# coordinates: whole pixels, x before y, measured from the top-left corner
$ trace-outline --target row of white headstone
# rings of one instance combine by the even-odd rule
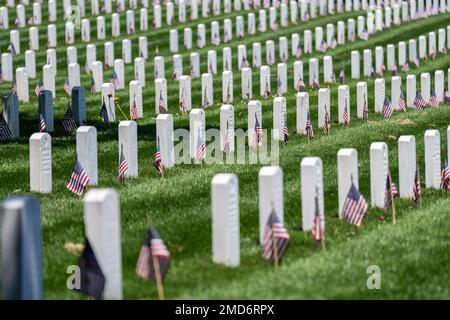
[[[211,183],[212,237],[212,252],[213,262],[232,267],[236,267],[240,265],[239,189],[237,175],[227,173],[214,175]],[[324,190],[323,161],[318,157],[304,157],[300,164],[300,175],[302,230],[306,232],[312,229],[315,212],[316,198],[320,212],[324,212]],[[282,169],[278,166],[262,167],[259,172],[258,182],[259,208],[259,241],[263,243],[264,229],[269,215],[273,209],[283,224],[284,218],[283,177]],[[370,147],[370,175],[371,207],[376,208],[383,208],[386,188],[386,179],[389,173],[388,145],[384,142],[373,142]],[[398,143],[399,183],[400,198],[412,199],[417,164],[416,155],[416,140],[413,135],[399,136]],[[358,189],[359,180],[358,150],[351,148],[339,149],[337,156],[337,165],[339,214],[353,182]],[[440,135],[438,130],[427,130],[424,135],[425,155],[425,184],[427,188],[439,189],[441,181]],[[448,150],[450,158],[450,125],[447,130]],[[321,228],[325,228],[325,219],[323,219]]]

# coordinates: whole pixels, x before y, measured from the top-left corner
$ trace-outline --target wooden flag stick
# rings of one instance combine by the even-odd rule
[[[392,180],[390,170],[389,171],[389,181],[391,185],[389,186],[390,188],[391,198],[392,204],[393,218],[393,222],[395,225],[396,221],[396,213],[395,202],[395,198],[392,194]]]
[[[418,164],[418,160],[416,163],[417,173],[419,184],[419,189],[420,187],[420,171],[419,171],[420,169]],[[419,197],[419,205],[421,209],[422,207],[422,195],[420,190]]]
[[[155,257],[152,253],[152,258],[153,266],[155,274],[155,279],[156,281],[159,300],[164,300],[164,289],[161,275],[159,261],[157,257]],[[149,228],[151,228],[152,224],[152,220],[150,211],[147,214],[147,219],[149,223]]]
[[[123,111],[119,104],[119,100],[118,97],[114,97],[116,98],[114,99],[115,103],[120,111],[127,121],[128,121],[128,119],[124,112]]]

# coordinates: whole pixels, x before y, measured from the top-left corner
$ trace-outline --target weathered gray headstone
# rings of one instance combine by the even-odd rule
[[[17,95],[9,93],[2,97],[2,103],[3,117],[8,125],[14,138],[19,137],[20,133],[19,126],[19,104]]]
[[[80,86],[76,86],[72,88],[72,94],[71,98],[72,102],[72,109],[75,119],[75,120],[78,125],[82,125],[85,123],[86,117],[86,102],[85,91],[84,87]]]
[[[46,126],[46,131],[49,132],[53,132],[54,130],[54,126],[53,105],[53,99],[52,92],[48,90],[43,90],[39,95],[38,100],[38,104],[39,114],[44,118]]]

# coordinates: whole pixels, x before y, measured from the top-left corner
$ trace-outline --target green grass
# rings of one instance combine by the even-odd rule
[[[441,134],[442,155],[447,155],[445,131],[450,122],[448,107],[404,114],[397,112],[390,121],[373,112],[373,80],[368,80],[370,123],[364,124],[356,118],[356,81],[349,81],[351,92],[351,127],[345,129],[333,122],[330,136],[326,137],[315,127],[316,139],[308,143],[305,137],[295,134],[295,95],[292,89],[292,56],[289,61],[287,105],[291,141],[280,149],[280,162],[284,175],[285,221],[293,240],[279,270],[275,272],[272,264],[263,260],[258,242],[258,210],[257,177],[261,165],[209,165],[202,168],[186,164],[167,171],[164,179],[159,178],[153,167],[155,144],[155,127],[153,73],[153,59],[147,60],[144,94],[145,119],[138,120],[139,177],[121,185],[117,182],[117,126],[108,127],[101,125],[99,117],[100,95],[87,95],[88,124],[98,127],[99,188],[115,188],[120,195],[124,298],[157,298],[155,285],[136,277],[134,273],[135,263],[146,232],[146,212],[151,211],[156,225],[172,254],[172,264],[165,284],[166,298],[273,298],[340,298],[448,298],[450,293],[448,272],[450,236],[447,231],[450,226],[448,217],[450,200],[444,192],[425,189],[422,209],[405,200],[397,201],[398,217],[396,226],[389,215],[385,221],[380,220],[381,210],[371,210],[364,226],[358,230],[337,218],[337,153],[340,148],[351,147],[358,149],[361,192],[370,200],[369,147],[373,141],[385,141],[389,147],[389,160],[394,181],[398,181],[397,137],[408,134],[416,136],[418,157],[424,182],[424,157],[423,134],[426,129],[438,129]],[[83,202],[65,188],[75,157],[75,133],[65,135],[59,125],[67,102],[63,92],[63,84],[66,74],[64,35],[64,22],[58,21],[58,56],[57,95],[55,102],[56,132],[52,134],[53,168],[53,192],[47,195],[35,194],[41,201],[46,298],[82,298],[66,289],[66,268],[78,261],[78,255],[68,253],[64,248],[66,242],[83,242]],[[213,175],[230,171],[239,177],[240,200],[241,267],[234,269],[213,264],[211,260],[211,228],[210,183]],[[319,250],[309,235],[305,236],[299,229],[301,218],[299,166],[304,156],[320,156],[324,163],[326,232],[326,251]],[[37,128],[37,98],[31,95],[31,103],[20,105],[21,139],[0,146],[0,199],[12,194],[29,194],[29,179],[28,138]],[[335,72],[343,65],[349,78],[350,72],[350,52],[410,39],[448,25],[450,13],[402,25],[371,36],[368,42],[357,41],[327,52],[334,60]],[[236,67],[237,45],[245,41],[249,55],[252,42],[273,39],[277,44],[279,36],[298,32],[303,39],[303,30],[357,17],[358,13],[346,13],[340,16],[323,17],[277,31],[234,40],[228,45],[233,48],[236,128],[247,128],[246,104],[240,100],[240,75]],[[168,50],[168,27],[148,32],[150,53],[158,45],[160,54],[166,57],[166,77],[171,73],[171,55]],[[169,110],[174,113],[174,128],[188,128],[188,118],[178,115],[178,84],[169,79]],[[221,92],[221,76],[216,74],[214,81],[216,106],[206,110],[207,128],[218,127]],[[382,290],[366,290],[366,268],[373,264],[381,266]],[[416,75],[450,67],[450,58],[439,54],[437,59],[409,72]],[[268,129],[272,123],[272,99],[263,102],[263,126]],[[337,86],[331,86],[331,117],[334,122],[337,117]],[[200,78],[192,81],[193,107],[200,104]],[[310,105],[313,124],[317,124],[317,93],[310,92]],[[38,78],[42,76],[42,66],[45,61],[45,49],[36,53]],[[224,20],[222,16],[189,22],[195,36],[195,25],[201,21],[209,28],[210,20]],[[85,44],[77,43],[79,64],[83,67],[85,59]],[[46,19],[39,28],[41,49],[46,43]],[[206,47],[200,50],[201,70],[206,71]],[[14,58],[14,69],[24,64],[24,51]],[[123,35],[114,40],[116,56],[120,56]],[[253,70],[253,93],[258,92],[259,72]],[[103,43],[96,40],[98,60],[103,58]],[[133,65],[127,65],[125,72],[127,82],[133,77]],[[137,56],[137,39],[141,33],[132,36],[133,56]],[[316,53],[302,57],[306,74],[309,57],[324,57]],[[27,30],[21,29],[22,50],[27,42]],[[188,73],[188,52],[183,52],[184,72]],[[128,101],[128,89],[117,92],[123,101]],[[82,73],[81,82],[88,89],[90,77]],[[222,65],[222,46],[218,47],[218,71]],[[10,83],[0,83],[0,92],[9,92]],[[95,33],[95,18],[91,18],[91,38]],[[386,89],[390,93],[390,76],[386,77]],[[401,125],[400,119],[411,119],[411,124]],[[122,33],[125,28],[125,16],[121,13]],[[0,31],[1,38],[8,39],[8,31]],[[37,80],[30,80],[30,92],[34,89]],[[107,69],[103,79],[108,79],[113,71]],[[4,51],[8,44],[2,41],[0,48]],[[181,44],[183,27],[178,26]],[[110,30],[110,17],[107,17],[107,30]],[[272,75],[276,74],[276,66],[271,66]],[[46,18],[47,6],[43,5],[43,14]],[[405,91],[405,74],[401,74]],[[238,14],[234,13],[226,16],[233,18]],[[15,18],[10,10],[10,19]]]

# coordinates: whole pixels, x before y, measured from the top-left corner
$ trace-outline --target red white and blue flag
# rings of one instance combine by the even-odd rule
[[[406,104],[403,94],[403,92],[400,92],[400,95],[398,101],[399,108],[404,112],[408,111],[407,110],[406,108]]]
[[[426,102],[422,96],[419,91],[416,91],[416,96],[413,103],[414,108],[419,110],[423,110],[425,108],[426,104]]]
[[[384,100],[383,107],[382,113],[383,111],[383,116],[386,118],[390,118],[392,116],[393,112],[392,104],[387,96],[386,95]]]
[[[349,222],[349,223],[358,227],[362,224],[368,210],[368,204],[365,199],[362,195],[358,190],[352,180],[351,186],[343,205],[340,216],[343,220],[344,219]]]
[[[124,182],[125,176],[126,173],[129,167],[128,168],[128,164],[124,156],[123,149],[123,145],[121,145],[121,149],[119,162],[118,173],[118,178],[120,182]]]
[[[447,191],[450,191],[450,170],[448,166],[447,162],[445,159],[444,164],[441,176],[441,188]]]
[[[278,262],[280,261],[288,246],[290,239],[290,237],[287,230],[280,221],[275,211],[272,211],[268,218],[264,229],[263,238],[263,257],[267,260],[275,260]]]
[[[89,184],[90,180],[87,173],[78,160],[77,159],[71,175],[71,176],[66,186],[69,190],[79,196],[81,196],[85,190],[86,186]]]

